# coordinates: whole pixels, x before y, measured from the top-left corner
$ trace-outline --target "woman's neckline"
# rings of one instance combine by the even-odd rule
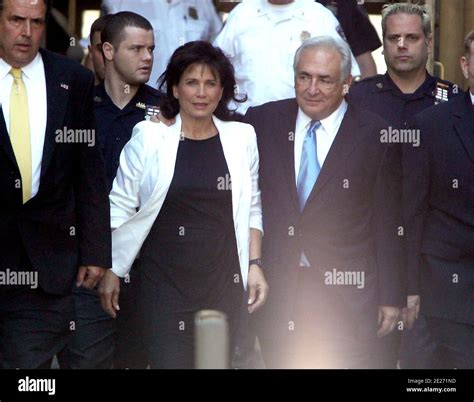
[[[187,137],[183,134],[181,138],[182,138],[183,141],[187,141],[187,140],[195,142],[202,142],[210,140],[215,138],[219,136],[219,132],[218,132],[213,135],[209,137],[201,139]]]

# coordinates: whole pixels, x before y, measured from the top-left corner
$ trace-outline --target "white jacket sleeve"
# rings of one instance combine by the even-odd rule
[[[250,228],[258,229],[263,232],[262,212],[261,197],[261,193],[259,187],[259,157],[257,143],[256,134],[252,126],[251,128],[251,134],[249,142],[249,149],[251,165],[250,167],[251,179],[251,196],[250,221]]]

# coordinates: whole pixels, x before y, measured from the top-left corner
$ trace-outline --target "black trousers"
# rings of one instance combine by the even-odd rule
[[[323,280],[311,268],[297,267],[298,285],[292,300],[288,300],[293,306],[289,316],[282,317],[281,324],[276,324],[275,329],[259,331],[258,336],[266,368],[322,368],[326,369],[339,368],[379,368],[386,360],[385,356],[387,342],[382,342],[376,337],[377,323],[377,306],[373,305],[368,307],[369,311],[362,315],[352,314],[336,290],[325,285]]]
[[[456,322],[439,318],[431,317],[427,317],[428,328],[435,345],[432,356],[431,365],[424,368],[447,369],[474,369],[474,325],[470,324]]]
[[[58,355],[58,360],[59,364],[62,369],[108,369],[112,367],[113,355],[115,347],[115,334],[116,324],[114,320],[102,309],[97,289],[78,288],[75,286],[73,293],[74,308],[76,317],[74,330],[65,347]]]
[[[142,369],[147,367],[148,363],[142,339],[141,321],[138,316],[137,305],[139,285],[138,263],[136,262],[127,278],[121,280],[121,288],[119,299],[120,310],[115,320],[110,317],[102,308],[99,295],[97,289],[73,288],[74,307],[76,316],[75,329],[66,346],[58,355],[58,360],[61,368],[78,369],[100,369],[119,368]]]
[[[431,336],[426,318],[421,313],[419,317],[415,322],[413,327],[411,330],[407,329],[402,332],[399,354],[399,361],[401,369],[421,369],[431,367],[433,355],[435,348],[435,344]]]
[[[13,369],[17,368],[26,369],[47,368],[55,354],[63,349],[70,335],[74,320],[74,310],[72,296],[60,296],[47,294],[39,288],[33,289],[26,287],[20,287],[13,289],[0,289],[0,367],[8,369]]]

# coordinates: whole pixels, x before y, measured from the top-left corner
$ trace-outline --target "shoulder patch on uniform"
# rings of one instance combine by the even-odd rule
[[[158,106],[152,105],[148,105],[147,103],[146,108],[146,110],[145,119],[149,119],[154,116],[156,116],[160,114],[160,110]]]
[[[433,92],[433,94],[435,97],[435,104],[438,104],[443,102],[447,102],[449,99],[449,93],[450,85],[446,83],[439,81],[437,81],[436,86]]]

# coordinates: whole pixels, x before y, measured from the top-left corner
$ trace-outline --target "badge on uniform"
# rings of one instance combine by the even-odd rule
[[[197,20],[198,20],[198,13],[196,8],[191,6],[188,9],[188,14],[192,19]]]
[[[435,102],[434,104],[436,105],[440,103],[448,101],[449,90],[449,86],[450,85],[439,82],[437,82],[436,85],[435,94],[434,92],[435,98]]]
[[[146,120],[150,120],[152,116],[157,116],[160,114],[160,110],[158,106],[150,105],[146,105],[146,109],[145,118]]]
[[[302,31],[300,35],[300,41],[303,42],[311,38],[311,36],[310,32],[306,31]]]
[[[102,102],[102,98],[98,96],[94,96],[93,101],[94,99],[94,102],[98,103]]]

